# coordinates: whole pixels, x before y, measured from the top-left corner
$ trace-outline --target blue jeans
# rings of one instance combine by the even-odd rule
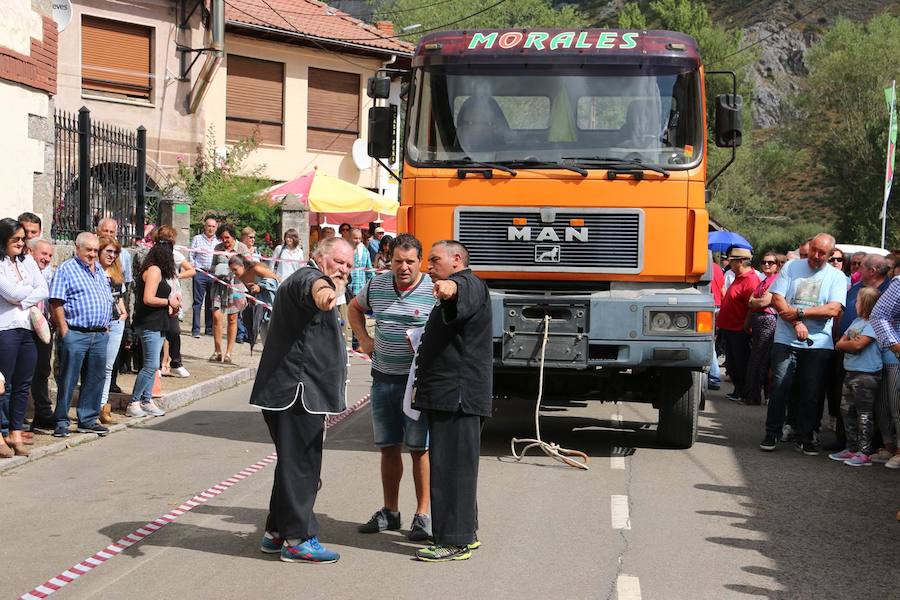
[[[84,375],[81,383],[77,413],[78,426],[90,427],[96,424],[99,414],[105,376],[106,354],[109,334],[105,332],[79,332],[70,329],[64,337],[58,337],[59,371],[57,378],[57,400],[54,416],[58,427],[68,428],[69,424],[68,413],[75,385],[84,366]]]
[[[108,342],[106,360],[105,381],[101,398],[101,407],[107,404],[114,365],[118,354],[125,327],[125,321],[117,319],[111,322]]]
[[[390,383],[378,381],[373,381],[371,391],[372,416],[375,445],[380,448],[403,444],[411,450],[422,451],[428,449],[428,427],[425,414],[422,413],[417,421],[410,418],[403,412],[403,400],[407,383]]]
[[[30,329],[17,328],[8,330],[0,331],[0,369],[5,379],[5,392],[0,398],[0,429],[5,437],[11,430],[24,431],[24,420],[29,396],[29,392],[37,358],[37,353],[34,336]]]
[[[793,392],[796,401],[795,418],[800,441],[811,442],[813,431],[821,414],[817,414],[818,398],[822,394],[825,379],[824,374],[833,351],[828,349],[802,349],[783,344],[775,343],[771,352],[771,360],[773,375],[766,421],[766,432],[780,437],[786,414]]]
[[[711,350],[712,356],[708,378],[708,384],[715,386],[721,386],[721,378],[720,367],[718,363],[717,350],[713,341]]]
[[[193,292],[192,317],[192,335],[199,335],[200,331],[201,306],[204,306],[204,333],[210,334],[212,330],[212,314],[210,290],[213,282],[206,274],[198,271],[194,276],[192,288]]]
[[[131,402],[151,401],[152,397],[152,390],[156,372],[160,366],[161,353],[166,334],[161,331],[141,330],[140,335],[143,357],[142,369],[138,374],[134,385]]]

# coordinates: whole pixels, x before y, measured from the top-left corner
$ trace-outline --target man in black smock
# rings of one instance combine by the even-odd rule
[[[346,406],[347,355],[335,303],[337,295],[343,294],[353,259],[352,247],[340,237],[321,241],[308,265],[289,276],[277,289],[269,333],[261,358],[249,403],[261,408],[278,456],[265,534],[260,549],[266,553],[279,553],[282,561],[325,563],[338,561],[339,555],[322,547],[317,540],[318,523],[313,511],[320,478],[324,437],[324,422],[327,415],[341,412]]]
[[[426,412],[430,430],[430,481],[434,545],[416,552],[417,559],[433,562],[468,559],[477,545],[477,507],[476,494],[482,420],[492,412],[492,323],[489,291],[485,283],[468,269],[468,253],[465,246],[454,240],[434,243],[429,255],[429,273],[434,281],[434,295],[438,301],[427,322],[418,350],[413,408]]]

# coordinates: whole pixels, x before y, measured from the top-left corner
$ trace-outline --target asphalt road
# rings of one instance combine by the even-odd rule
[[[377,451],[373,448],[368,407],[328,431],[322,489],[317,502],[322,542],[343,555],[335,565],[288,564],[258,551],[274,468],[266,466],[63,587],[52,598],[418,598],[422,597],[660,599],[780,598],[841,599],[898,597],[900,525],[893,517],[900,506],[900,472],[874,467],[852,469],[821,457],[805,457],[784,446],[771,455],[758,451],[764,409],[740,406],[714,394],[701,418],[700,441],[688,452],[655,447],[655,412],[647,406],[630,404],[551,407],[543,416],[544,438],[590,454],[590,471],[579,471],[535,455],[519,463],[510,458],[509,437],[532,434],[528,420],[493,422],[484,434],[479,499],[482,546],[469,561],[430,565],[411,560],[415,547],[399,532],[363,536],[355,528],[380,506]],[[273,452],[261,416],[247,405],[248,385],[203,400],[144,426],[29,464],[0,478],[0,597],[16,598]],[[415,506],[409,475],[400,494],[405,526]],[[366,393],[365,367],[356,365],[351,396],[358,399]]]

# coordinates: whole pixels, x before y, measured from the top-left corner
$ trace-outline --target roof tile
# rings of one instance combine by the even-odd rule
[[[238,24],[243,23],[262,26],[282,30],[286,33],[350,43],[375,49],[411,54],[414,49],[414,45],[390,36],[376,27],[316,0],[225,0],[225,14],[226,22]]]

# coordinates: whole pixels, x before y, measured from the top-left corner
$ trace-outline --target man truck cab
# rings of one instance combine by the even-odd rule
[[[698,409],[713,354],[714,306],[708,287],[710,260],[707,244],[707,139],[704,71],[694,39],[674,31],[582,30],[492,30],[439,32],[424,37],[416,47],[409,79],[402,148],[403,157],[399,230],[415,234],[426,248],[440,239],[457,239],[469,247],[471,268],[490,285],[493,309],[495,394],[499,406],[533,407],[540,368],[545,370],[544,398],[646,401],[659,409],[659,440],[675,447],[690,447],[696,438]],[[740,144],[740,100],[735,91],[717,98],[716,143],[733,149]],[[370,108],[369,154],[378,159],[391,156],[394,114],[390,107]],[[384,87],[372,82],[376,99]]]

